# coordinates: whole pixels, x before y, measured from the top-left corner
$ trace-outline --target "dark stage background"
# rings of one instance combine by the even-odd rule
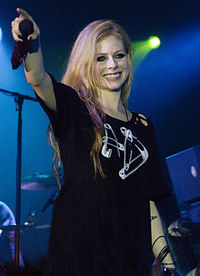
[[[102,18],[111,18],[121,24],[127,31],[132,41],[134,42],[147,40],[150,35],[158,35],[161,40],[161,47],[151,51],[141,63],[135,68],[133,88],[129,103],[130,109],[141,112],[150,117],[155,126],[160,151],[163,158],[191,147],[200,144],[200,131],[199,127],[200,109],[200,56],[200,0],[150,0],[140,0],[136,1],[124,0],[107,1],[87,0],[82,1],[78,0],[69,1],[59,0],[55,1],[45,0],[26,1],[22,0],[0,1],[0,25],[3,33],[3,37],[0,43],[0,88],[33,96],[32,88],[26,83],[22,66],[16,71],[12,70],[10,60],[14,44],[11,34],[11,21],[17,16],[16,9],[18,7],[25,9],[31,14],[41,29],[41,40],[46,70],[50,72],[59,80],[62,76],[71,47],[79,31],[91,21]],[[51,171],[52,153],[46,141],[46,129],[48,125],[48,120],[38,104],[26,101],[23,106],[23,145],[22,178],[37,172]],[[0,200],[6,202],[15,212],[15,172],[16,154],[17,114],[14,101],[11,97],[0,94]],[[37,211],[35,219],[37,224],[48,224],[51,219],[51,206],[43,214],[41,210],[53,190],[37,192],[22,191],[22,222],[28,219],[28,204]],[[27,232],[22,237],[26,245],[25,251],[35,246],[45,251],[48,239],[48,229],[43,229],[41,235],[33,235]]]

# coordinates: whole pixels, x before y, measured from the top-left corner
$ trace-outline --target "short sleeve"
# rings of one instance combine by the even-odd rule
[[[163,174],[162,169],[161,163],[158,151],[158,148],[155,136],[154,128],[151,122],[148,119],[148,124],[150,149],[150,173],[149,171],[150,177],[150,185],[149,189],[150,195],[150,199],[155,202],[160,200],[165,197],[170,196],[172,192]]]
[[[60,139],[64,134],[67,128],[68,128],[75,123],[76,118],[82,109],[85,109],[85,105],[83,103],[80,99],[76,91],[72,88],[62,83],[57,82],[53,76],[49,74],[51,78],[55,95],[56,101],[56,112],[49,109],[43,100],[36,94],[38,100],[43,109],[46,113],[49,118],[51,124],[53,128],[55,136]]]
[[[157,144],[155,136],[154,128],[151,122],[149,123],[150,129],[149,128],[150,132],[149,135],[151,142],[151,165],[152,169],[150,177],[150,179],[151,177],[149,190],[150,194],[150,200],[154,201],[156,204],[159,210],[159,212],[162,218],[162,222],[163,222],[167,225],[168,225],[176,220],[180,217],[179,209],[176,200],[175,196],[172,190],[169,186],[163,174],[162,169],[162,168],[159,156]]]

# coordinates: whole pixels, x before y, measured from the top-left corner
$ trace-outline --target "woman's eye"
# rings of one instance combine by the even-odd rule
[[[120,59],[126,56],[125,55],[124,53],[120,53],[116,55],[116,58]]]
[[[104,56],[100,56],[98,57],[97,58],[97,62],[102,62],[106,60],[106,57]]]

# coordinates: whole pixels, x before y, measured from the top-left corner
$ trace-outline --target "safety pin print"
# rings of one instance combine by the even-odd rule
[[[121,127],[120,130],[124,137],[124,142],[123,144],[118,142],[117,137],[114,131],[111,126],[107,123],[105,125],[104,123],[105,134],[102,138],[103,145],[102,148],[101,152],[103,156],[107,158],[111,158],[112,152],[116,148],[117,152],[119,159],[123,153],[123,162],[122,167],[119,171],[119,175],[123,180],[140,168],[147,160],[149,156],[147,149],[145,147],[132,132],[130,129],[126,129],[125,127]]]

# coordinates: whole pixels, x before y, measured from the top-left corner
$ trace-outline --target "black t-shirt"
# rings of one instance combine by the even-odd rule
[[[50,111],[40,98],[40,103],[49,117],[57,140],[59,144],[64,171],[64,184],[61,192],[55,204],[52,225],[52,230],[50,242],[50,251],[52,270],[56,273],[64,274],[64,270],[69,276],[124,275],[143,275],[142,267],[149,267],[151,260],[151,241],[149,200],[156,202],[170,194],[168,187],[162,175],[156,147],[153,126],[148,119],[143,123],[140,116],[133,112],[131,120],[127,122],[122,121],[106,115],[104,123],[104,133],[102,139],[103,144],[100,153],[101,164],[106,177],[102,178],[98,173],[95,179],[94,173],[93,162],[90,156],[90,151],[94,141],[93,122],[85,105],[76,92],[71,87],[56,82],[52,76],[57,108],[57,112]]]

